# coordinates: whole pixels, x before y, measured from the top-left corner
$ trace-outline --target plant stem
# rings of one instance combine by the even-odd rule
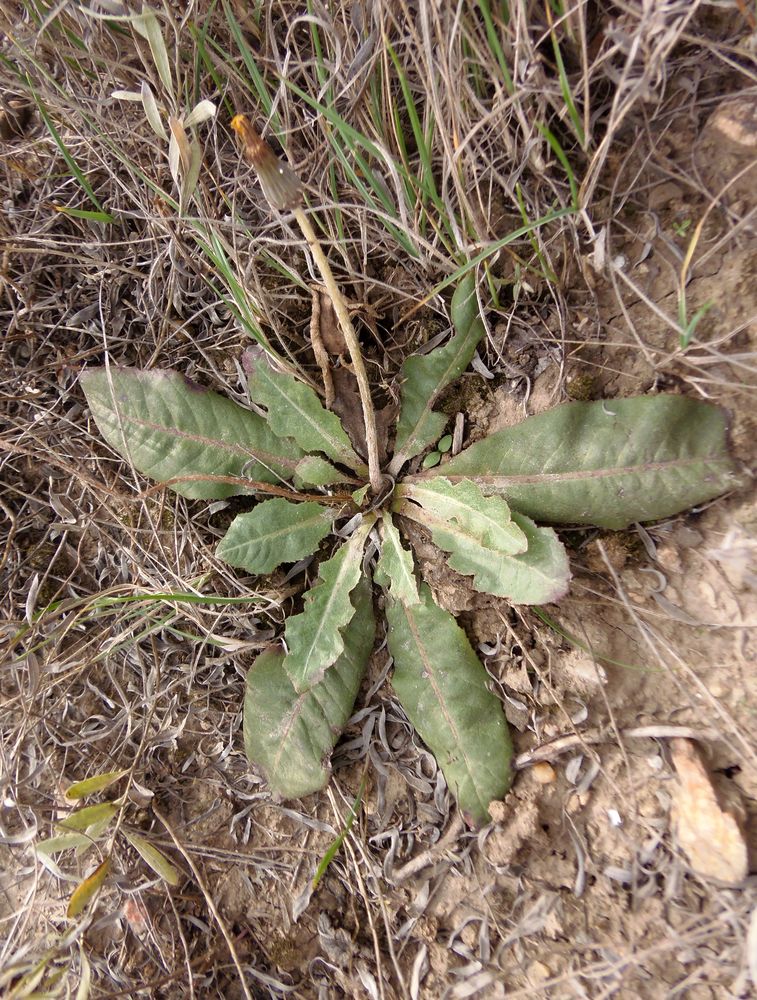
[[[370,482],[373,493],[378,493],[382,482],[379,459],[375,412],[371,396],[367,375],[356,332],[351,321],[346,303],[333,275],[328,261],[308,217],[301,207],[295,207],[294,215],[307,242],[333,304],[335,313],[342,333],[347,344],[358,386],[363,411]]]

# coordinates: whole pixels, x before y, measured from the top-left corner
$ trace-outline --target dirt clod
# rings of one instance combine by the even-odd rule
[[[693,868],[698,874],[730,884],[740,884],[748,873],[747,845],[742,828],[743,813],[733,801],[730,805],[723,804],[694,742],[684,739],[673,739],[671,743],[671,751],[678,778],[677,788],[674,793],[672,812],[673,824],[678,843],[687,856]]]

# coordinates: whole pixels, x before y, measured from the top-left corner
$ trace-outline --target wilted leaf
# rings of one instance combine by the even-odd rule
[[[486,493],[501,493],[514,509],[538,520],[567,523],[583,523],[620,530],[636,521],[658,520],[703,502],[739,485],[736,469],[727,452],[725,415],[718,407],[679,396],[663,395],[606,401],[569,403],[492,434],[460,453],[445,466],[445,477],[454,482],[464,478],[474,479]]]
[[[189,167],[182,179],[180,195],[183,206],[192,197],[196,189],[202,164],[203,153],[202,148],[198,140],[193,138],[189,141],[190,157]]]
[[[265,356],[260,355],[252,361],[254,367],[249,382],[251,398],[258,404],[265,406],[269,413],[269,423],[276,434],[293,438],[305,452],[321,452],[333,460],[347,466],[362,475],[367,474],[366,466],[355,453],[337,416],[324,408],[314,390],[289,374],[273,371]]]
[[[354,372],[346,366],[340,366],[333,369],[331,373],[334,388],[335,396],[331,406],[340,419],[343,427],[347,433],[354,449],[361,455],[367,454],[367,446],[365,434],[365,423],[363,409],[357,382]],[[379,433],[379,417],[377,413],[377,433]],[[366,473],[360,469],[360,475],[365,477]]]
[[[128,772],[125,770],[119,770],[120,771],[107,772],[73,783],[65,792],[66,799],[73,800],[83,799],[89,795],[103,790],[116,782]]]
[[[276,497],[260,503],[251,512],[238,515],[217,547],[217,556],[232,566],[242,568],[251,573],[268,574],[282,563],[295,562],[313,553],[331,529],[332,511],[314,502],[294,503]]]
[[[450,383],[461,376],[470,362],[485,331],[479,314],[473,273],[469,273],[461,281],[454,294],[451,308],[453,324],[457,332],[445,345],[426,355],[412,356],[405,361],[401,370],[401,383],[402,404],[397,429],[394,458],[389,467],[389,473],[396,476],[403,464],[437,440],[444,429],[448,418],[442,414],[433,412],[432,407],[440,392]]]
[[[79,982],[74,1000],[88,1000],[90,994],[92,974],[91,973],[91,965],[88,959],[85,950],[84,943],[80,938],[79,943],[79,963],[80,967]]]
[[[373,646],[375,630],[370,582],[364,576],[351,595],[355,613],[342,632],[344,648],[340,656],[325,672],[321,681],[299,694],[285,668],[285,659],[282,653],[272,650],[260,655],[248,673],[244,711],[244,731],[246,752],[250,760],[261,767],[271,788],[287,798],[304,796],[324,786],[329,778],[328,758],[349,717]]]
[[[155,97],[152,90],[146,81],[142,81],[140,95],[147,120],[156,135],[165,142],[168,141],[168,136],[163,125]]]
[[[110,868],[110,858],[105,858],[92,874],[79,884],[71,896],[67,910],[67,918],[74,918],[82,912],[99,891],[108,875]]]
[[[171,885],[178,885],[181,878],[180,873],[157,848],[146,839],[135,832],[125,829],[121,831],[129,842],[137,851],[150,868],[158,875]]]
[[[392,682],[398,697],[413,726],[432,751],[467,820],[476,824],[487,823],[489,802],[503,798],[511,783],[510,763],[512,748],[508,729],[500,702],[489,689],[487,674],[463,632],[451,615],[437,607],[427,585],[421,585],[421,604],[408,607],[399,602],[391,602],[387,609],[389,650],[394,659],[395,668]]]
[[[413,570],[413,558],[411,553],[402,546],[399,533],[391,519],[391,515],[386,513],[382,521],[382,543],[381,552],[374,575],[375,583],[388,589],[392,598],[410,605],[419,603],[418,587]]]
[[[280,478],[290,478],[303,454],[293,441],[277,437],[261,417],[216,393],[193,384],[177,372],[166,370],[140,371],[135,368],[88,369],[81,377],[81,383],[97,426],[110,445],[132,462],[135,468],[160,482],[183,476],[200,475],[242,477],[266,483],[278,482]],[[171,488],[187,497],[209,499],[256,492],[241,485],[198,480],[173,484]]]
[[[216,113],[216,105],[211,101],[206,99],[198,102],[184,119],[184,124],[186,128],[195,128],[209,119],[214,117]]]
[[[512,520],[508,504],[498,496],[485,496],[478,485],[470,480],[463,480],[455,484],[442,476],[400,486],[396,492],[398,497],[406,497],[414,501],[438,520],[447,524],[452,532],[459,529],[465,538],[473,540],[483,547],[510,554],[526,551],[527,542],[524,534]]]
[[[325,669],[335,662],[345,648],[342,632],[355,612],[349,595],[359,581],[362,570],[362,557],[365,540],[375,519],[367,518],[331,559],[321,563],[318,580],[305,596],[305,606],[303,612],[288,619],[285,631],[285,639],[289,652],[285,660],[285,667],[297,691],[302,692],[313,686],[322,676]]]
[[[147,39],[157,71],[164,86],[169,95],[173,98],[174,92],[169,58],[158,20],[154,12],[147,5],[143,3],[141,14],[133,18],[133,26],[138,33]]]

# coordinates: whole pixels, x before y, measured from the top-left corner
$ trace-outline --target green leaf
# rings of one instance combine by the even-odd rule
[[[399,532],[392,522],[391,515],[385,514],[382,521],[382,543],[381,552],[374,575],[375,582],[388,590],[393,599],[400,600],[409,605],[416,604],[420,601],[417,584],[413,570],[413,561],[412,554],[402,546]]]
[[[294,476],[294,482],[297,487],[320,487],[345,482],[345,474],[341,472],[334,466],[326,460],[316,455],[307,455],[297,463]]]
[[[489,802],[503,798],[511,783],[510,763],[512,749],[508,728],[500,702],[488,687],[488,677],[464,633],[450,614],[437,607],[427,585],[421,585],[422,603],[411,607],[392,601],[387,609],[389,650],[394,659],[393,687],[410,721],[434,754],[466,819],[475,824],[487,823]]]
[[[475,541],[485,548],[505,553],[512,554],[525,551],[527,546],[525,535],[513,521],[507,503],[498,496],[485,496],[480,487],[470,480],[462,480],[454,485],[445,475],[397,487],[396,494],[398,498],[408,497],[448,527],[451,533],[460,532],[462,538]],[[403,513],[407,513],[407,505],[403,505]]]
[[[152,843],[137,833],[123,828],[122,832],[131,845],[135,848],[147,865],[158,875],[171,885],[178,885],[181,878],[180,873]]]
[[[283,563],[293,563],[313,553],[331,529],[333,513],[316,502],[293,503],[277,497],[260,503],[251,512],[238,515],[217,547],[217,555],[231,566],[242,568],[253,574],[267,574]]]
[[[38,843],[35,847],[35,852],[40,855],[48,856],[66,850],[82,847],[88,848],[94,844],[91,838],[82,833],[71,833],[61,835],[46,839]]]
[[[440,464],[441,458],[440,452],[435,450],[436,451],[429,452],[424,458],[422,462],[422,467],[424,470],[432,468]]]
[[[277,437],[261,417],[216,393],[196,385],[177,372],[166,370],[141,371],[136,368],[89,369],[81,377],[81,383],[96,423],[106,441],[140,471],[162,483],[183,476],[239,477],[271,484],[291,477],[303,453],[293,442]],[[256,492],[240,484],[198,480],[172,484],[172,489],[186,497],[208,499]]]
[[[342,632],[344,650],[316,684],[299,693],[286,670],[286,660],[281,652],[270,650],[260,655],[248,673],[244,709],[244,738],[248,758],[262,769],[272,789],[287,798],[304,796],[323,787],[329,779],[328,759],[342,729],[349,718],[373,645],[375,630],[370,581],[364,577],[357,585],[351,596],[355,614]]]
[[[118,770],[120,771],[106,772],[74,783],[65,791],[65,799],[77,800],[100,791],[108,787],[119,780],[127,773],[127,770]]]
[[[288,619],[285,631],[285,639],[289,652],[285,660],[285,667],[297,691],[302,692],[313,686],[323,675],[325,669],[333,664],[343,651],[344,643],[341,631],[350,621],[354,613],[354,608],[350,600],[350,594],[359,581],[362,570],[362,555],[366,537],[375,519],[367,518],[331,559],[321,563],[318,580],[306,595],[304,611]]]
[[[565,595],[571,575],[566,551],[553,529],[537,526],[525,516],[513,513],[513,520],[523,539],[523,545],[514,552],[496,550],[483,544],[469,532],[440,517],[414,505],[405,503],[399,506],[399,512],[431,530],[433,542],[450,555],[447,560],[450,567],[459,573],[473,576],[473,586],[479,591],[507,598],[514,603],[539,604],[555,602]]]
[[[317,888],[331,863],[336,856],[352,827],[362,800],[368,777],[367,769],[363,774],[358,791],[347,818],[339,834],[329,846],[318,865],[311,884],[313,892]]]
[[[727,452],[725,415],[717,406],[679,396],[660,395],[607,401],[567,403],[491,435],[460,453],[445,466],[445,477],[454,482],[466,478],[474,479],[486,493],[502,494],[514,509],[540,521],[589,524],[618,530],[634,522],[665,518],[741,485],[734,464]]]
[[[351,495],[353,501],[358,508],[362,506],[370,489],[370,482],[364,486],[354,491]]]
[[[405,462],[438,440],[447,422],[447,417],[431,409],[440,392],[450,383],[461,376],[470,362],[485,331],[478,310],[474,276],[471,272],[462,279],[453,296],[451,311],[456,334],[443,346],[426,355],[409,357],[401,368],[402,386],[402,405],[398,424],[394,458],[389,467],[389,473],[396,476]]]
[[[116,223],[117,219],[107,212],[100,210],[92,210],[76,209],[66,206],[56,204],[52,206],[56,212],[66,215],[70,217],[110,224]]]
[[[270,425],[276,434],[293,438],[305,452],[321,452],[333,460],[352,469],[362,476],[367,474],[365,463],[356,455],[338,417],[324,408],[313,389],[296,379],[292,374],[275,372],[264,355],[248,352],[246,358],[254,367],[249,380],[250,394],[255,403],[265,406],[269,413]]]
[[[56,826],[64,830],[73,831],[89,831],[93,825],[100,827],[103,822],[107,824],[118,811],[118,807],[112,803],[108,802],[81,808],[64,819],[56,822]]]

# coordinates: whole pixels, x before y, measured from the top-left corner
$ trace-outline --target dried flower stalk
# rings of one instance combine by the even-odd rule
[[[381,474],[379,461],[375,414],[366,371],[357,335],[350,318],[346,302],[336,282],[325,254],[308,217],[302,209],[304,187],[299,177],[277,157],[243,114],[238,114],[232,119],[231,126],[240,138],[244,154],[255,170],[267,201],[275,209],[292,211],[307,242],[333,304],[336,317],[348,347],[361,398],[365,428],[370,482],[373,493],[378,494],[381,488]]]

